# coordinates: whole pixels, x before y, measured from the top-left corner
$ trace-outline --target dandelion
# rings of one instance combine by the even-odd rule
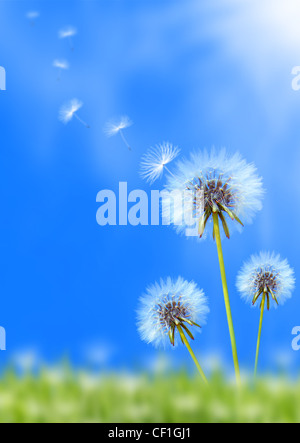
[[[129,150],[131,150],[131,148],[125,137],[123,133],[123,130],[129,127],[133,124],[131,120],[130,120],[128,116],[124,116],[117,122],[113,121],[107,122],[104,128],[104,132],[108,138],[109,137],[116,135],[118,133],[119,133],[123,141]]]
[[[207,379],[190,346],[187,336],[194,341],[194,336],[188,327],[201,327],[198,323],[205,324],[206,315],[209,311],[207,304],[207,300],[202,290],[198,289],[194,282],[189,282],[180,277],[175,281],[169,277],[165,280],[161,280],[148,288],[145,295],[140,299],[140,307],[138,311],[138,328],[141,338],[148,343],[153,343],[155,347],[164,346],[169,342],[174,347],[180,337],[182,343],[187,347],[204,381],[207,383]]]
[[[173,161],[180,153],[180,149],[177,147],[173,147],[171,143],[164,142],[163,143],[155,146],[155,148],[150,148],[142,158],[140,167],[141,169],[140,173],[141,177],[147,180],[151,184],[155,181],[162,176],[164,169],[171,175],[173,175],[166,165]]]
[[[35,26],[35,19],[37,19],[40,15],[41,14],[37,11],[31,11],[27,12],[26,16],[29,20],[31,24],[31,26]]]
[[[58,68],[58,75],[57,80],[59,81],[61,77],[61,73],[63,69],[64,70],[69,69],[69,63],[65,60],[60,60],[56,59],[55,61],[54,59],[53,66],[56,68]]]
[[[294,271],[289,265],[287,260],[282,260],[279,254],[264,252],[259,253],[261,254],[251,256],[250,260],[244,264],[237,277],[237,287],[243,298],[254,306],[259,305],[261,310],[257,344],[255,364],[255,375],[256,377],[259,352],[263,317],[266,305],[268,312],[271,306],[282,305],[287,299],[291,297],[295,284]],[[258,302],[260,299],[260,305]]]
[[[204,152],[200,152],[192,154],[190,159],[178,162],[177,167],[177,172],[168,178],[167,190],[171,191],[176,190],[197,192],[201,190],[204,194],[204,205],[203,210],[199,215],[199,227],[198,231],[200,239],[206,231],[210,231],[215,237],[215,222],[214,218],[221,221],[226,236],[230,239],[230,234],[228,225],[232,220],[238,222],[242,227],[245,222],[251,222],[255,213],[263,207],[261,202],[263,194],[262,182],[261,178],[257,175],[255,166],[246,162],[238,153],[232,156],[227,155],[225,148],[218,152],[214,150],[210,153]],[[186,227],[184,223],[178,227],[179,231],[184,231]],[[189,210],[193,213],[193,207]]]
[[[82,102],[75,98],[76,99],[73,99],[69,102],[61,107],[59,114],[59,118],[63,123],[67,124],[73,117],[73,116],[81,123],[86,127],[89,128],[91,127],[86,123],[77,115],[77,111],[83,106]]]
[[[59,38],[63,39],[67,38],[69,42],[71,50],[73,51],[74,50],[73,41],[72,37],[76,35],[77,33],[77,29],[73,27],[68,27],[59,31],[58,36],[59,34]]]
[[[262,180],[257,174],[255,166],[246,162],[238,153],[232,156],[227,155],[225,148],[218,152],[214,150],[210,153],[205,151],[192,154],[189,160],[179,161],[176,174],[168,177],[167,196],[174,191],[184,192],[188,191],[196,195],[201,192],[204,198],[203,207],[199,210],[197,197],[194,199],[195,205],[184,205],[185,214],[184,221],[177,228],[179,232],[185,230],[187,226],[185,220],[190,220],[196,212],[198,220],[198,232],[200,239],[206,231],[211,230],[213,238],[216,242],[220,268],[226,310],[237,382],[240,386],[240,374],[236,344],[227,284],[219,223],[220,219],[226,237],[230,238],[228,223],[234,221],[241,225],[246,222],[251,222],[255,212],[262,208],[261,200],[263,195]],[[175,206],[170,221],[178,225],[179,213],[183,208]],[[169,199],[168,196],[162,199]]]

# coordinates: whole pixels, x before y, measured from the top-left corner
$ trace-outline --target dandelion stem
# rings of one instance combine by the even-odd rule
[[[264,311],[265,303],[266,293],[264,290],[261,305],[261,310],[259,328],[257,341],[256,356],[255,363],[254,376],[256,379],[257,372],[258,360],[260,345],[261,336],[262,326]]]
[[[87,127],[85,128],[90,128],[90,126],[85,122],[75,113],[74,114],[74,115],[79,122],[81,123],[85,126]]]
[[[75,50],[74,49],[73,42],[71,37],[68,37],[68,39],[70,46],[71,51]]]
[[[130,151],[132,150],[125,137],[122,130],[120,128],[119,132],[122,139],[125,144]]]
[[[180,325],[177,325],[177,328],[181,337],[182,340],[186,346],[202,378],[206,385],[208,385],[208,381],[197,359],[192,349],[191,348],[189,343]]]
[[[224,261],[221,241],[219,225],[218,214],[219,213],[213,212],[214,232],[217,246],[219,262],[222,282],[226,311],[231,342],[233,359],[234,363],[236,379],[238,387],[240,387],[241,383],[240,373],[239,366],[236,343],[234,330],[231,311],[228,289]]]
[[[164,167],[169,174],[178,181],[180,181],[178,179],[170,170],[165,164]]]

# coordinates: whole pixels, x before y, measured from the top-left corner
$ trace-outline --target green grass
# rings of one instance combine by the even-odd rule
[[[44,369],[37,375],[27,375],[20,378],[12,370],[5,372],[0,381],[0,422],[110,422],[157,422],[161,423],[200,422],[300,422],[300,382],[292,384],[283,379],[265,378],[258,381],[255,388],[249,383],[243,385],[241,392],[237,393],[234,383],[226,382],[221,375],[216,374],[211,378],[209,389],[204,386],[199,376],[189,377],[183,372],[155,376],[122,374],[93,376],[85,372],[74,372],[69,369],[57,370]]]

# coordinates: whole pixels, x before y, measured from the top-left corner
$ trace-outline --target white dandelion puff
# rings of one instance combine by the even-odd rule
[[[257,341],[254,374],[256,378],[257,371],[263,320],[265,305],[269,311],[270,306],[275,307],[280,304],[281,305],[290,297],[295,286],[294,270],[289,265],[286,259],[282,260],[279,254],[264,252],[259,253],[261,254],[251,256],[249,261],[244,264],[237,277],[237,288],[243,298],[254,306],[258,300],[261,302],[256,304],[260,307],[261,312],[260,317]]]
[[[142,158],[140,166],[140,174],[142,178],[146,180],[151,184],[161,177],[165,168],[169,174],[173,175],[166,165],[173,161],[180,153],[180,149],[167,142],[163,142],[162,144],[157,145],[153,148],[151,147],[145,154]]]
[[[125,137],[123,133],[123,130],[129,127],[133,124],[129,117],[127,116],[123,116],[118,122],[114,121],[111,121],[107,122],[104,128],[104,133],[105,133],[107,137],[111,137],[119,133],[123,141],[129,150],[131,150],[131,148]]]
[[[189,327],[201,327],[205,322],[206,316],[209,311],[206,298],[203,291],[197,287],[193,281],[189,282],[180,277],[176,280],[172,280],[169,276],[166,280],[161,279],[160,282],[148,287],[146,294],[141,297],[140,302],[140,307],[137,313],[138,323],[138,330],[142,339],[148,343],[152,343],[157,347],[165,344],[169,341],[174,347],[179,337],[188,350],[204,382],[208,384],[206,377],[191,347],[187,338],[194,339]]]
[[[64,60],[60,60],[56,59],[55,61],[54,59],[53,66],[61,69],[67,69],[69,68],[69,64],[68,62]]]
[[[182,215],[182,207],[175,207],[170,221],[175,225],[178,232],[184,232],[188,226],[185,220],[194,219],[196,211],[199,224],[199,237],[203,236],[205,230],[209,230],[214,234],[212,215],[217,214],[222,223],[225,234],[229,239],[230,235],[227,221],[234,220],[241,225],[251,222],[254,214],[262,208],[262,199],[264,192],[262,185],[262,179],[257,175],[256,168],[253,164],[249,164],[237,153],[232,156],[228,155],[225,149],[218,151],[213,150],[209,153],[206,151],[193,153],[188,160],[182,160],[177,163],[177,171],[168,177],[166,200],[169,199],[168,195],[174,191],[183,193],[188,191],[195,195],[201,191],[204,196],[204,204],[199,213],[197,208],[192,205],[184,205],[185,214],[183,222],[178,225],[178,220]],[[164,207],[168,208],[168,202],[166,201]]]
[[[267,299],[267,310],[271,306],[275,307],[279,304],[282,305],[287,299],[291,297],[295,284],[294,271],[289,265],[286,259],[282,260],[279,254],[266,252],[262,252],[258,255],[252,255],[249,261],[244,264],[237,277],[237,289],[241,294],[242,298],[253,305],[259,304],[255,303],[265,295]]]
[[[82,102],[75,98],[70,101],[62,106],[59,113],[59,118],[62,122],[66,124],[74,117],[87,128],[91,127],[85,122],[77,115],[77,111],[83,106]]]
[[[165,280],[161,279],[160,282],[148,287],[145,294],[140,298],[140,307],[138,311],[138,330],[142,339],[148,343],[152,343],[156,347],[165,346],[168,341],[174,346],[177,341],[177,329],[178,325],[182,326],[186,332],[187,325],[194,326],[196,323],[201,325],[205,324],[206,316],[209,311],[206,298],[203,291],[197,287],[193,281],[189,282],[180,277],[175,281],[169,277]]]
[[[37,11],[30,11],[26,13],[26,16],[29,20],[31,24],[31,26],[34,26],[35,25],[35,21],[38,17],[39,19],[40,13]]]
[[[53,66],[58,69],[58,75],[57,80],[59,81],[61,77],[61,74],[62,70],[66,70],[69,69],[69,63],[65,60],[61,60],[57,59],[53,61]]]
[[[74,49],[72,36],[73,38],[77,33],[77,29],[74,27],[70,26],[60,30],[58,34],[60,39],[68,39],[70,46],[70,47],[73,52]]]

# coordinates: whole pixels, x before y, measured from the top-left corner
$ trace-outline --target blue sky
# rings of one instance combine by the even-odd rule
[[[116,0],[86,1],[2,1],[0,5],[0,63],[7,71],[7,91],[0,91],[1,133],[0,165],[2,213],[1,224],[1,300],[0,323],[7,330],[7,352],[0,353],[2,366],[17,353],[35,349],[47,362],[55,362],[67,353],[75,364],[88,364],[96,353],[104,366],[111,368],[147,367],[156,355],[155,350],[141,341],[136,331],[135,315],[138,299],[148,284],[168,275],[195,280],[208,296],[211,312],[206,325],[194,346],[200,359],[218,355],[231,368],[231,353],[215,244],[210,240],[201,243],[178,236],[172,228],[163,226],[132,226],[100,227],[96,222],[96,194],[103,189],[117,190],[119,181],[128,181],[128,190],[151,188],[138,176],[139,162],[147,148],[165,140],[178,145],[185,157],[191,150],[224,146],[231,152],[239,151],[249,162],[254,162],[263,178],[266,191],[263,210],[256,217],[254,223],[223,243],[238,349],[242,367],[251,369],[254,361],[259,312],[246,306],[235,291],[236,275],[242,264],[253,253],[267,249],[274,250],[287,257],[298,278],[299,216],[299,127],[300,93],[291,89],[292,68],[300,64],[298,19],[300,8],[294,0],[283,2],[234,1],[120,1]],[[260,369],[276,370],[278,357],[290,363],[290,370],[297,371],[300,356],[291,349],[291,329],[300,323],[300,303],[296,289],[291,300],[277,310],[266,313],[261,344]],[[124,114],[129,115],[134,123],[125,133],[133,149],[130,153],[118,137],[107,139],[102,131],[106,121]],[[75,96],[85,103],[79,114],[92,127],[88,130],[74,120],[65,126],[58,119],[59,106]],[[78,29],[72,52],[67,41],[58,38],[58,30],[70,24]],[[55,58],[66,58],[71,65],[59,82],[52,64]],[[190,365],[186,349],[166,352],[175,363]],[[26,16],[29,10],[39,10],[40,16],[32,27]],[[153,189],[162,189],[164,180],[154,184]]]

